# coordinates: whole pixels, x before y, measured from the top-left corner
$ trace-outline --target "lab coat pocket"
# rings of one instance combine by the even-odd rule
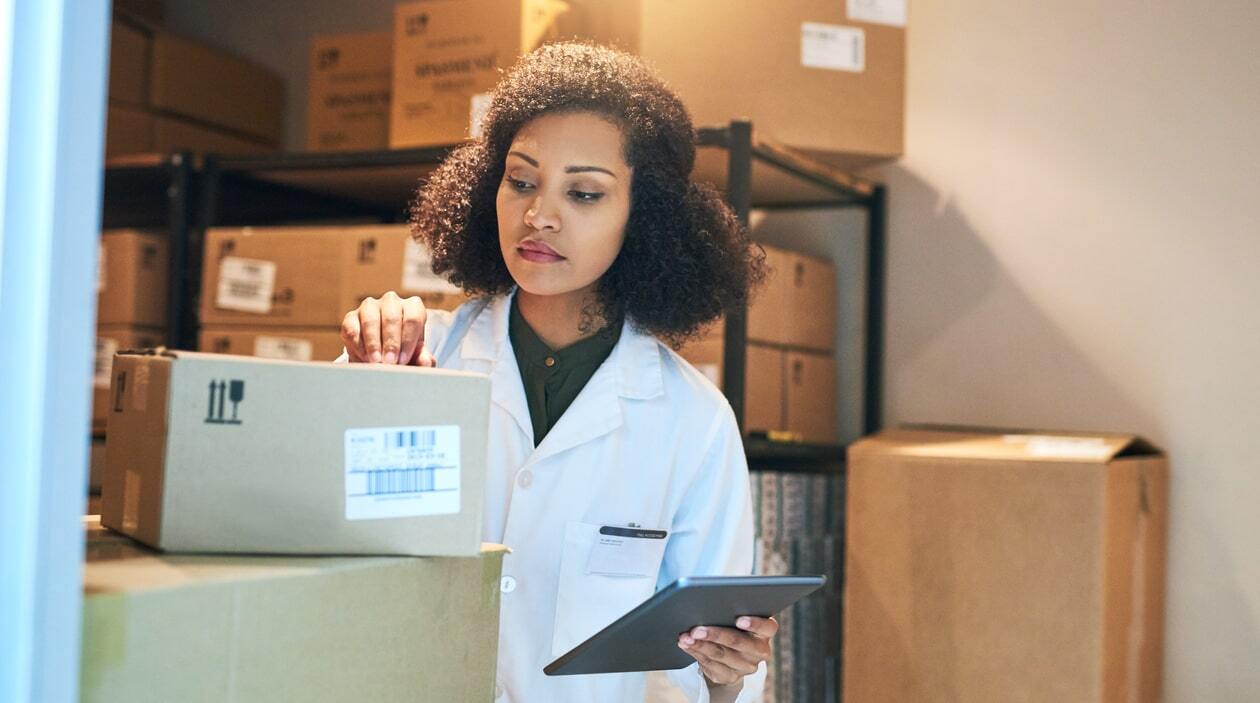
[[[667,539],[644,540],[626,558],[625,568],[616,570],[624,573],[600,573],[609,570],[590,569],[593,551],[598,543],[600,525],[570,521],[566,526],[559,576],[552,648],[553,656],[561,656],[653,595]]]

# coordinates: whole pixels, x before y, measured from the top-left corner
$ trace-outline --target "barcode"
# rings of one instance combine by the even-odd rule
[[[228,293],[233,296],[244,298],[253,298],[260,297],[262,293],[260,285],[254,281],[227,280]]]
[[[418,448],[425,449],[432,448],[436,440],[436,432],[432,430],[424,431],[409,431],[387,432],[384,436],[385,446],[397,448]]]
[[[382,495],[423,492],[434,490],[434,467],[409,469],[385,469],[366,471],[367,486],[366,495]]]

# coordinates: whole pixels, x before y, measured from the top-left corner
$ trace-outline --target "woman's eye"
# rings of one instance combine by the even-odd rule
[[[532,188],[532,184],[526,181],[519,180],[509,176],[505,178],[515,190],[522,191]]]
[[[570,190],[569,193],[571,197],[581,202],[595,202],[604,196],[604,193],[583,191],[577,190]]]

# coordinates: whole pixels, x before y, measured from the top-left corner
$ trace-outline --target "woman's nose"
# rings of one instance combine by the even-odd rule
[[[524,221],[527,226],[533,229],[541,231],[545,230],[560,231],[560,220],[558,212],[547,203],[547,199],[539,195],[525,212]]]

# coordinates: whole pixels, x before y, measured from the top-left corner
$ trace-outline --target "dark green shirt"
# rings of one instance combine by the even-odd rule
[[[520,371],[532,423],[535,447],[538,445],[567,409],[599,367],[608,357],[620,337],[621,323],[613,323],[594,335],[559,350],[553,350],[532,330],[520,312],[514,296],[511,308],[509,324],[509,336]]]

